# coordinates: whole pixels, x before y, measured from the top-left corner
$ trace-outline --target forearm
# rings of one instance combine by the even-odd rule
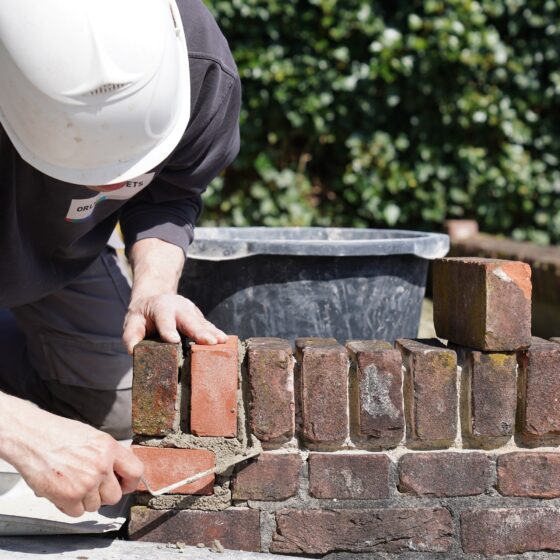
[[[180,277],[185,261],[183,250],[179,247],[156,238],[150,238],[138,241],[131,247],[130,256],[133,273],[133,283],[131,301],[151,296],[176,293]]]
[[[0,438],[0,458],[12,464],[17,463],[17,458],[18,450],[21,451],[22,444],[25,440],[25,426],[22,425],[21,418],[25,418],[29,416],[29,411],[36,407],[30,403],[21,399],[0,392],[0,426],[2,426]]]

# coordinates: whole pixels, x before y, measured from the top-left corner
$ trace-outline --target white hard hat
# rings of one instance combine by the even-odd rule
[[[190,83],[186,41],[180,15],[174,0],[0,0],[0,121],[21,157],[44,174],[66,182],[85,185],[103,185],[125,181],[147,172],[163,161],[178,144],[186,128],[190,114]]]

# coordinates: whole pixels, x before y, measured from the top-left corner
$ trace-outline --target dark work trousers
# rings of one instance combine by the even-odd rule
[[[38,301],[10,309],[0,309],[0,390],[35,403],[42,408],[59,415],[84,422],[109,433],[120,440],[131,436],[131,397],[132,361],[122,343],[122,329],[130,295],[130,282],[113,248],[107,247],[95,262],[78,278],[63,289]]]

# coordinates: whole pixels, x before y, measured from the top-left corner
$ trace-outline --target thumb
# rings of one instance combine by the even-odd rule
[[[114,462],[113,469],[120,483],[123,494],[134,492],[138,486],[140,478],[143,474],[144,468],[143,464],[130,449],[123,447],[119,444]]]

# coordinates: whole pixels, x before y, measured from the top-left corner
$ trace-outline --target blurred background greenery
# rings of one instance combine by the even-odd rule
[[[204,225],[226,225],[402,227],[437,231],[446,218],[475,218],[483,230],[544,243],[560,241],[560,0],[240,0],[207,0],[232,48],[243,83],[244,104],[241,119],[242,148],[237,161],[211,185],[205,196]]]

